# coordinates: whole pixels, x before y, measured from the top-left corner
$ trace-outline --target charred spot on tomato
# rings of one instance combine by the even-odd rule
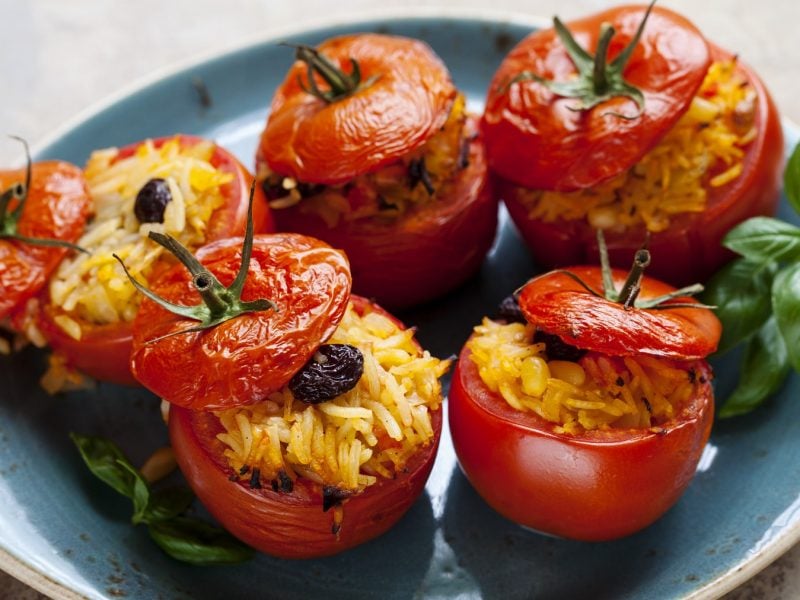
[[[554,360],[576,362],[580,360],[587,352],[565,342],[559,337],[555,335],[547,333],[541,330],[537,330],[533,339],[534,343],[545,343],[545,351],[549,360]]]
[[[414,189],[420,182],[424,187],[430,196],[434,195],[435,191],[430,175],[425,164],[425,157],[421,157],[410,160],[408,167],[409,188]]]
[[[516,294],[511,294],[502,300],[498,306],[497,315],[498,313],[498,318],[503,319],[510,323],[514,322],[525,323],[527,322],[523,314],[519,304],[518,297]]]
[[[134,214],[140,223],[164,223],[164,213],[168,204],[172,201],[172,195],[169,186],[165,180],[161,178],[152,178],[138,191],[134,205]]]
[[[344,490],[335,486],[327,485],[323,487],[323,512],[326,512],[332,508],[341,505],[346,500],[352,496],[353,492],[348,490]]]
[[[260,475],[261,475],[259,468],[254,468],[253,467],[249,484],[250,489],[261,489]]]
[[[317,404],[334,398],[351,390],[357,383],[363,374],[364,362],[363,355],[359,349],[349,344],[325,344],[320,347],[311,359],[291,379],[288,387],[296,399],[309,404]]]
[[[242,476],[246,475],[249,471],[250,470],[250,466],[248,465],[243,465],[239,470],[239,475]]]
[[[271,486],[274,492],[281,493],[290,493],[293,491],[294,483],[284,470],[279,470],[276,478],[271,481]]]

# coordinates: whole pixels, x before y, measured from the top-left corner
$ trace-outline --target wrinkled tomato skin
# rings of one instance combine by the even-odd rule
[[[652,261],[648,271],[650,275],[679,287],[706,280],[735,256],[720,244],[726,233],[737,224],[751,217],[775,214],[779,202],[783,164],[783,135],[777,110],[769,93],[761,81],[746,64],[739,62],[738,67],[757,92],[756,122],[758,135],[745,150],[742,175],[722,187],[708,189],[707,207],[704,212],[673,217],[670,227],[665,231],[652,234],[649,245]],[[516,226],[539,265],[544,269],[573,264],[597,264],[599,257],[594,229],[584,220],[560,220],[549,222],[528,217],[528,210],[518,197],[519,188],[507,180],[495,177],[494,186],[497,196],[503,200]],[[619,232],[607,230],[605,234],[612,265],[628,269],[636,251],[645,239],[645,230],[643,226]],[[712,45],[713,60],[730,58],[730,54]]]
[[[131,323],[99,325],[81,321],[82,340],[76,340],[64,332],[53,319],[63,311],[52,303],[46,293],[39,326],[54,351],[66,357],[68,364],[95,379],[128,386],[140,385],[130,371],[130,357],[132,341]],[[254,179],[247,169],[227,150],[216,145],[211,162],[217,169],[234,174],[234,179],[220,188],[227,201],[211,217],[207,234],[207,242],[243,234],[246,225],[250,186]],[[259,232],[274,232],[274,223],[262,190],[256,185],[253,206],[254,231]],[[188,146],[201,142],[202,138],[182,134],[179,138],[181,144]],[[141,142],[120,149],[119,158],[124,158],[133,154]],[[153,139],[154,146],[159,147],[175,136]]]
[[[198,322],[173,314],[147,298],[143,301],[133,325],[133,345],[130,357],[132,372],[140,383],[168,402],[195,410],[216,410],[257,402],[286,385],[291,378],[335,331],[346,310],[352,282],[346,256],[318,240],[297,234],[285,233],[254,236],[250,266],[242,294],[243,301],[271,300],[277,308],[246,313],[199,332],[184,332]],[[243,238],[229,238],[201,247],[196,253],[197,259],[225,286],[231,285],[240,269]],[[153,292],[176,305],[195,305],[200,301],[190,273],[183,265],[177,264],[158,278],[151,287]]]
[[[236,475],[222,456],[223,445],[215,436],[222,430],[218,420],[212,413],[192,411],[171,405],[169,419],[170,439],[178,464],[195,493],[212,515],[231,533],[246,543],[263,552],[281,558],[306,559],[336,554],[383,534],[397,522],[421,494],[433,465],[441,433],[442,408],[432,413],[434,440],[414,455],[404,470],[391,480],[383,479],[344,502],[342,526],[338,536],[332,533],[333,511],[323,512],[320,486],[301,479],[296,480],[292,494],[283,494],[272,491],[269,481],[262,481],[262,489],[250,489],[248,480],[230,482],[229,477]],[[369,303],[355,295],[352,299],[358,311]],[[371,305],[373,310],[389,316],[377,306]]]
[[[533,81],[510,82],[523,72],[532,72],[548,80],[561,82],[570,80],[577,69],[552,28],[535,31],[512,49],[495,74],[489,88],[482,125],[490,168],[504,178],[528,188],[567,191],[591,187],[612,178],[631,167],[671,129],[688,107],[701,84],[710,64],[709,46],[701,33],[685,18],[667,9],[657,6],[652,10],[642,34],[623,72],[626,81],[640,90],[644,98],[643,112],[636,119],[623,119],[608,114],[636,115],[640,111],[632,99],[623,96],[609,99],[586,111],[575,111],[579,99],[556,96],[541,84]],[[616,7],[566,24],[580,46],[594,54],[603,23],[610,23],[616,32],[609,46],[609,61],[613,61],[633,37],[645,15],[645,6]]]
[[[471,142],[468,166],[459,175],[449,193],[421,206],[413,207],[397,218],[366,218],[341,222],[332,228],[320,216],[303,212],[301,204],[273,212],[279,231],[295,231],[321,239],[346,252],[351,264],[355,292],[376,300],[390,309],[400,309],[420,304],[443,294],[465,281],[478,270],[494,239],[497,226],[497,205],[487,180],[487,170],[481,141],[476,139]]]
[[[613,430],[609,432],[589,432],[576,436],[553,433],[553,426],[535,414],[518,412],[484,385],[466,347],[462,352],[453,376],[448,402],[449,424],[458,460],[469,481],[488,504],[503,516],[524,526],[551,535],[585,541],[605,541],[629,535],[653,523],[675,503],[691,481],[710,433],[713,417],[713,397],[710,383],[706,383],[676,418],[655,430]],[[711,374],[707,362],[694,363],[697,374],[710,382]]]
[[[56,239],[75,243],[81,235],[92,208],[85,180],[80,169],[73,165],[58,161],[47,161],[32,164],[31,185],[24,208],[17,225],[18,234],[29,237]],[[8,239],[0,239],[0,321],[9,316],[43,288],[48,277],[71,250],[64,248],[39,246]],[[26,176],[25,169],[0,171],[0,190],[5,190],[18,183],[24,184]],[[10,213],[17,205],[13,201],[8,208]]]
[[[303,182],[331,185],[345,182],[395,161],[419,148],[444,125],[457,93],[446,67],[427,44],[418,40],[378,34],[356,34],[329,39],[316,47],[322,54],[346,73],[352,72],[351,59],[358,61],[362,82],[373,81],[349,96],[327,103],[306,92],[300,82],[307,86],[307,66],[297,60],[275,93],[266,127],[261,136],[259,152],[273,171]],[[327,90],[327,84],[320,82],[320,87]]]

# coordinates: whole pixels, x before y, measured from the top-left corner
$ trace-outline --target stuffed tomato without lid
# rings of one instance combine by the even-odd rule
[[[276,93],[258,151],[258,175],[271,202],[279,229],[313,235],[345,250],[352,265],[356,293],[375,298],[388,307],[404,307],[420,303],[451,290],[477,270],[493,240],[497,223],[496,204],[488,187],[485,160],[474,119],[466,114],[464,98],[457,92],[444,65],[426,44],[416,40],[384,35],[362,34],[330,39],[315,49],[299,47],[297,61]]]
[[[56,272],[45,295],[39,326],[55,352],[64,356],[68,365],[100,380],[129,385],[137,384],[129,369],[132,335],[131,323],[139,306],[135,290],[128,282],[112,254],[116,253],[127,261],[137,277],[149,278],[171,265],[156,245],[146,239],[149,231],[167,231],[195,247],[207,242],[243,233],[247,214],[248,190],[253,178],[233,155],[213,143],[194,136],[181,135],[133,144],[119,150],[111,149],[95,152],[85,168],[96,216],[80,242],[93,254],[66,262]],[[274,227],[265,199],[257,192],[254,221],[257,231],[271,231]]]
[[[727,231],[748,217],[774,213],[778,203],[783,149],[780,124],[774,104],[760,79],[736,57],[706,41],[690,22],[666,9],[654,7],[645,23],[646,7],[627,5],[565,25],[590,62],[599,55],[604,21],[614,26],[607,48],[608,66],[623,84],[620,95],[599,98],[597,105],[580,110],[586,101],[561,94],[583,59],[574,60],[554,29],[535,32],[512,50],[493,79],[482,125],[497,195],[506,202],[513,219],[538,262],[546,267],[595,262],[598,254],[593,231],[599,227],[605,230],[612,264],[626,266],[648,232],[651,236],[652,274],[678,286],[707,278],[733,256],[719,244]],[[641,107],[629,92],[631,87],[641,90]],[[635,32],[644,23],[640,39]]]
[[[253,235],[250,228],[245,239],[222,240],[200,249],[196,258],[176,252],[192,274],[177,266],[158,278],[134,321],[133,371],[144,385],[170,402],[169,432],[179,465],[203,504],[231,533],[260,550],[283,558],[306,558],[337,553],[383,533],[401,517],[421,493],[433,463],[441,431],[441,388],[437,380],[449,366],[423,351],[399,321],[366,299],[350,295],[350,275],[345,255],[319,241],[296,234]],[[192,300],[199,291],[209,311],[190,316]],[[214,304],[228,306],[214,315]]]
[[[713,314],[688,298],[675,295],[674,288],[644,277],[637,301],[646,308],[628,307],[593,294],[569,275],[557,271],[536,278],[521,289],[516,316],[498,322],[487,319],[476,330],[461,353],[449,395],[450,426],[459,462],[478,493],[498,512],[524,526],[553,535],[588,541],[608,540],[628,535],[651,524],[674,504],[691,481],[714,420],[710,366],[702,359],[716,348],[721,326]],[[595,291],[604,289],[600,268],[580,267],[568,270]],[[616,290],[626,281],[624,273],[616,270],[610,276]],[[660,308],[649,308],[648,302],[666,295]]]

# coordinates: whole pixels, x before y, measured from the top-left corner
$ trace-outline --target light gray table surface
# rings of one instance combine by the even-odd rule
[[[555,12],[568,19],[616,4],[607,0],[410,0],[381,3],[371,0],[182,0],[0,0],[0,23],[3,40],[0,55],[0,133],[16,133],[35,144],[99,100],[176,63],[240,44],[244,41],[289,27],[318,24],[327,18],[348,15],[361,19],[376,8],[413,6],[433,10],[437,7],[506,11],[551,17]],[[707,36],[723,47],[737,51],[763,77],[784,117],[800,123],[800,0],[662,0],[661,4],[676,9],[694,21]],[[800,546],[795,547],[758,575],[727,596],[727,600],[800,598]],[[0,571],[0,599],[29,600],[46,597]],[[0,138],[0,165],[19,162],[18,147]]]

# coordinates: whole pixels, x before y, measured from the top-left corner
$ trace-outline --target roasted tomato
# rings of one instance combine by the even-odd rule
[[[352,266],[356,292],[396,308],[420,303],[442,294],[469,278],[479,267],[495,236],[498,209],[487,184],[487,170],[475,120],[466,114],[464,97],[457,92],[444,65],[427,45],[419,41],[383,35],[363,34],[332,39],[315,48],[298,47],[298,59],[275,94],[257,154],[258,176],[271,203],[279,229],[312,235],[346,251]]]
[[[441,431],[441,389],[438,379],[450,365],[425,353],[398,320],[362,297],[350,297],[350,274],[343,253],[297,233],[253,237],[249,228],[244,239],[223,240],[202,248],[194,258],[180,247],[170,246],[191,273],[176,268],[160,276],[134,321],[133,372],[146,386],[172,403],[169,418],[171,440],[178,462],[201,501],[236,536],[264,552],[283,557],[313,557],[336,553],[383,533],[404,514],[422,490],[432,466]],[[192,309],[189,296],[192,286],[205,302]],[[170,245],[169,238],[156,239],[161,244]]]
[[[92,256],[63,265],[51,282],[45,298],[40,327],[54,351],[63,355],[69,365],[99,380],[130,385],[136,385],[129,366],[132,338],[131,322],[139,304],[134,291],[111,255],[115,252],[125,258],[138,276],[154,274],[172,265],[172,258],[151,257],[156,245],[145,240],[148,230],[170,230],[169,223],[174,223],[174,236],[185,230],[192,246],[243,233],[247,214],[248,194],[253,178],[235,157],[223,148],[197,137],[181,135],[133,144],[119,150],[105,150],[94,153],[85,170],[97,215],[83,239],[84,245],[88,239]],[[256,192],[254,219],[256,231],[272,231],[274,226],[265,200],[260,192]],[[187,181],[179,181],[169,166],[181,157],[184,161]],[[141,270],[129,258],[130,254],[142,256],[150,263]]]
[[[533,33],[512,50],[496,74],[489,90],[482,128],[496,193],[506,204],[513,219],[538,262],[545,267],[596,262],[598,252],[593,231],[599,227],[605,230],[613,265],[626,266],[649,231],[653,258],[650,274],[676,285],[706,279],[733,256],[719,244],[727,231],[748,217],[774,213],[778,202],[783,148],[781,127],[773,101],[759,78],[733,55],[707,42],[690,22],[666,9],[654,7],[648,18],[645,6],[624,6],[564,25]],[[606,77],[598,87],[590,74],[604,64]],[[589,97],[578,95],[576,80],[586,83]]]
[[[662,309],[630,307],[595,295],[572,277],[577,277],[592,290],[603,290],[601,269],[580,266],[539,276],[523,287],[518,297],[518,322],[483,320],[461,353],[449,394],[449,419],[455,449],[464,472],[479,494],[502,515],[527,527],[558,536],[591,541],[608,540],[628,535],[652,523],[675,503],[692,479],[714,419],[710,368],[702,358],[717,347],[721,325],[710,311],[686,297],[676,297],[675,289],[650,278],[642,278],[636,304],[647,307],[661,297]],[[622,292],[611,296],[618,300],[637,296],[622,271],[614,270],[609,277]]]
[[[75,251],[66,246],[52,245],[61,242],[75,242],[81,235],[91,210],[91,203],[84,178],[79,168],[64,162],[47,161],[31,165],[29,173],[24,169],[0,172],[0,191],[2,195],[0,202],[0,323],[20,308],[44,286],[48,277],[68,252]]]

